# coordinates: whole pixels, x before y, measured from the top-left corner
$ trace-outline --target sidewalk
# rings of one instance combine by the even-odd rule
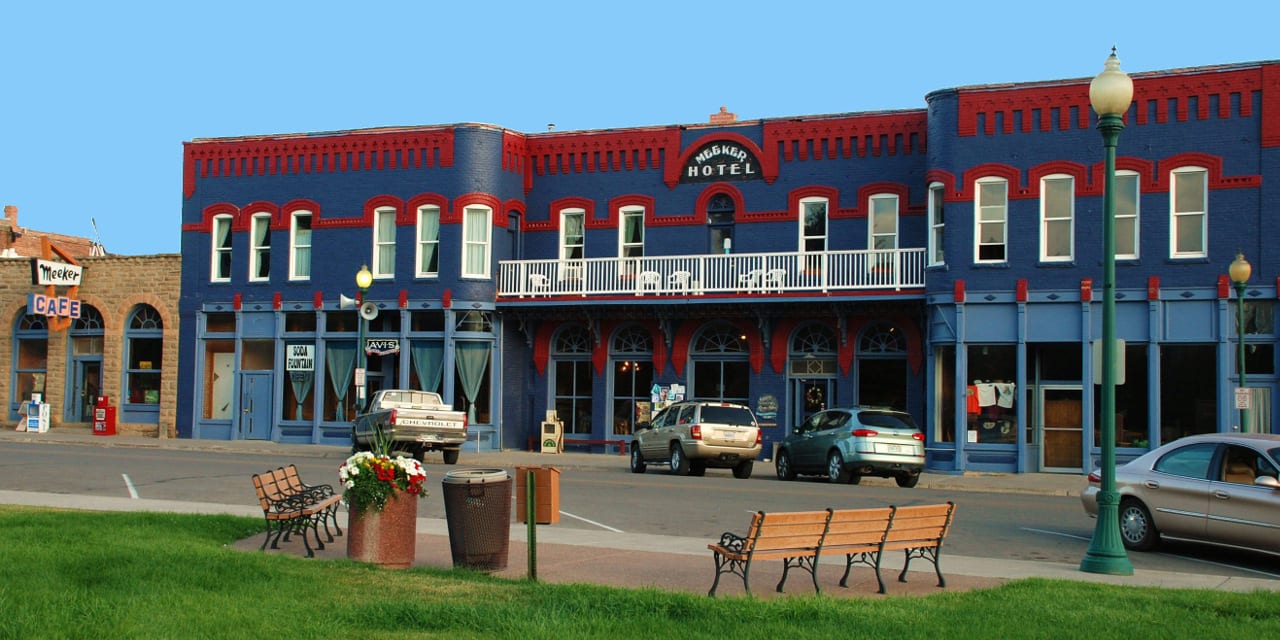
[[[539,581],[559,583],[590,583],[633,588],[648,587],[705,594],[715,574],[707,545],[711,540],[655,535],[621,537],[616,533],[540,525],[536,527],[536,574]],[[1139,570],[1132,576],[1110,576],[1080,572],[1079,565],[950,555],[943,551],[940,564],[948,586],[940,590],[930,563],[916,559],[905,583],[896,581],[903,562],[901,554],[887,554],[882,569],[888,595],[917,595],[989,587],[1020,578],[1039,577],[1125,585],[1241,591],[1262,590],[1280,591],[1280,581],[1260,579]],[[216,441],[149,438],[129,435],[94,436],[88,428],[62,427],[42,434],[0,430],[0,442],[39,442],[96,446],[218,450],[286,457],[345,458],[349,453],[346,447],[278,444],[266,441]],[[254,504],[234,505],[0,491],[0,503],[80,509],[230,514],[261,518],[261,509]],[[1085,483],[1081,476],[1042,473],[1028,474],[969,473],[956,475],[925,473],[917,487],[965,491],[1077,495]],[[568,453],[555,455],[516,451],[484,453],[463,452],[465,466],[509,468],[553,464],[563,470],[626,466],[626,457],[609,454]],[[847,589],[837,586],[843,567],[843,558],[822,560],[818,577],[823,594],[839,597],[878,597],[873,570],[855,567]],[[419,518],[416,565],[447,568],[452,566],[446,521],[438,518]],[[521,580],[530,574],[527,525],[512,522],[507,566],[493,574]],[[781,574],[781,562],[766,562],[752,568],[752,593],[762,597],[777,597],[774,588]],[[792,573],[786,586],[786,594],[812,594],[812,586],[804,573]],[[743,594],[742,582],[732,575],[723,577],[717,594],[728,596]],[[345,557],[345,537],[339,537],[316,556],[335,559]],[[273,552],[303,555],[303,545],[296,539]],[[236,548],[256,551],[264,539],[262,535],[236,543]],[[862,480],[869,484],[882,481],[876,477]]]

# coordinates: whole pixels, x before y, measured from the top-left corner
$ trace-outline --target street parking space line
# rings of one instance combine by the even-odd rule
[[[564,511],[560,511],[561,515],[578,520],[582,522],[590,524],[615,533],[626,533],[621,530],[572,514]]]
[[[1025,527],[1021,527],[1020,529],[1025,531],[1070,538],[1079,540],[1088,541],[1092,539],[1090,538],[1061,532]]]
[[[1250,568],[1244,566],[1207,560],[1187,555],[1157,552],[1152,555],[1159,555],[1170,558],[1174,558],[1256,574],[1273,579],[1280,578],[1280,574]],[[1026,527],[1019,528],[1025,531],[1070,538],[1083,541],[1088,541],[1092,538],[1059,532]]]
[[[131,499],[139,499],[139,496],[134,485],[131,480],[127,474],[121,474],[129,493]]]

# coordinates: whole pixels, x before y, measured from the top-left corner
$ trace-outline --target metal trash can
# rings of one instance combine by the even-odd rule
[[[442,481],[443,494],[453,565],[488,571],[502,570],[507,567],[511,521],[512,479],[504,469],[466,469],[447,472]]]

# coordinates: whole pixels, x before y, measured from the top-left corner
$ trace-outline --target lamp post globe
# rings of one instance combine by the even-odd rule
[[[1247,389],[1246,378],[1245,348],[1244,296],[1246,287],[1252,271],[1251,265],[1244,257],[1242,253],[1238,253],[1233,262],[1229,265],[1228,274],[1235,287],[1237,303],[1237,339],[1238,343],[1237,362],[1239,377],[1239,385],[1241,389]],[[1249,409],[1241,407],[1239,414],[1239,431],[1246,432],[1251,430],[1249,419]]]
[[[363,265],[356,275],[356,283],[362,295],[371,285],[373,277],[367,266],[368,265]]]
[[[1100,398],[1101,424],[1101,489],[1097,494],[1098,507],[1094,533],[1088,550],[1080,566],[1081,571],[1116,575],[1133,575],[1133,569],[1120,538],[1118,505],[1119,497],[1115,481],[1115,425],[1116,335],[1115,303],[1116,293],[1115,207],[1114,186],[1116,150],[1119,135],[1124,126],[1123,117],[1132,102],[1133,90],[1132,79],[1120,69],[1120,63],[1114,47],[1104,64],[1104,69],[1090,83],[1090,102],[1098,117],[1098,128],[1102,135],[1105,153],[1103,208],[1103,255],[1102,364]]]

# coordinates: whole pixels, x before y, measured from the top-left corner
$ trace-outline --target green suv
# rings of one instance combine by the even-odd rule
[[[668,464],[672,474],[702,476],[708,467],[732,468],[734,477],[742,479],[750,478],[754,461],[760,454],[762,447],[761,433],[753,412],[745,405],[724,402],[691,400],[673,403],[659,412],[650,423],[638,425],[630,450],[630,468],[633,473],[644,473],[648,464]]]

